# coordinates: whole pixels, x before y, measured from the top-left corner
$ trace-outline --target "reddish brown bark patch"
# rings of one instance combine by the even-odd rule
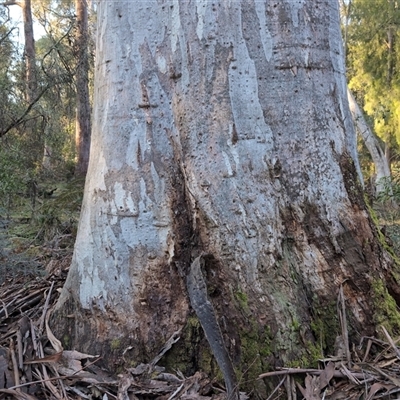
[[[330,275],[336,279],[320,298],[335,302],[340,284],[343,284],[346,298],[352,309],[358,311],[354,314],[354,318],[349,314],[354,332],[358,331],[362,334],[369,335],[374,333],[373,318],[373,306],[370,301],[372,295],[371,290],[371,280],[375,274],[379,264],[375,239],[365,212],[362,212],[356,203],[350,211],[344,214],[352,216],[351,221],[341,221],[342,232],[334,238],[330,236],[324,222],[319,216],[314,207],[308,207],[307,220],[305,227],[309,239],[319,250],[330,267]]]
[[[122,354],[123,350],[135,344],[131,338],[132,334],[128,330],[121,335],[121,321],[116,318],[112,315],[107,315],[107,319],[104,318],[104,314],[94,310],[85,310],[81,308],[80,303],[75,300],[73,296],[69,296],[68,300],[64,303],[62,308],[52,313],[50,323],[51,328],[56,337],[61,341],[65,350],[69,350],[76,349],[84,353],[94,355],[99,355],[103,358],[97,364],[109,370],[117,371],[122,367],[123,361]]]
[[[134,301],[135,305],[135,309],[138,314],[138,336],[143,342],[142,354],[138,358],[142,362],[146,362],[157,354],[173,333],[182,329],[186,322],[188,313],[189,305],[186,291],[181,278],[176,269],[173,265],[163,264],[156,267],[147,273],[143,279],[145,288],[141,293],[139,298]]]

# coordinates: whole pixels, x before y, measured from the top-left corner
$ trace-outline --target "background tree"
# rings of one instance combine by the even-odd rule
[[[37,85],[36,62],[35,40],[34,39],[33,25],[31,5],[31,0],[24,0],[22,3],[22,10],[24,26],[24,37],[25,41],[24,54],[26,69],[26,99],[29,105],[34,101],[37,95]]]
[[[376,134],[365,117],[363,112],[350,90],[348,90],[348,99],[354,122],[357,132],[362,140],[363,145],[367,148],[369,155],[368,162],[365,162],[365,157],[362,156],[362,152],[360,150],[362,165],[368,165],[363,171],[366,186],[373,198],[381,198],[386,195],[393,196],[392,184],[391,179],[390,161],[386,156],[384,143]],[[345,55],[347,59],[348,48],[349,26],[351,22],[352,0],[339,0],[342,25],[342,30],[344,41]],[[371,158],[375,168],[375,174],[371,176],[370,158]]]
[[[53,82],[53,86],[58,93],[62,87],[62,93],[67,89],[68,94],[73,89],[75,98],[73,104],[75,114],[73,124],[75,142],[73,150],[76,160],[76,175],[84,176],[86,172],[90,145],[90,111],[89,78],[91,61],[93,54],[90,37],[88,11],[86,1],[79,0],[74,2],[70,1],[63,2],[55,7],[53,3],[48,1],[43,1],[36,11],[41,22],[46,28],[47,45],[43,48],[46,76],[49,81]],[[60,113],[58,118],[66,119],[62,114],[62,107],[60,107]],[[57,101],[51,106],[58,108],[58,104],[64,104]],[[68,122],[68,133],[72,131]],[[46,69],[51,64],[50,72]],[[47,152],[53,154],[53,149]],[[68,121],[70,117],[68,113]]]
[[[2,132],[11,119],[10,113],[12,116],[14,107],[13,100],[14,95],[12,91],[12,68],[14,52],[14,45],[12,38],[13,31],[16,27],[13,27],[7,14],[7,10],[4,8],[0,8],[0,49],[1,53],[0,62],[0,87],[2,100],[0,104],[0,132]]]
[[[25,78],[26,88],[25,93],[26,101],[30,104],[34,102],[36,95],[37,86],[36,61],[35,42],[34,38],[33,25],[31,1],[27,0],[18,1],[10,0],[2,3],[3,6],[7,7],[16,5],[21,7],[23,19],[24,39],[24,50],[25,72]]]
[[[22,2],[14,1],[6,1],[2,6],[17,6],[21,7],[23,20],[24,41],[23,62],[23,77],[22,81],[24,85],[23,91],[26,113],[22,113],[22,118],[18,118],[8,129],[21,125],[20,133],[23,132],[25,140],[30,148],[29,158],[30,170],[35,167],[43,151],[43,144],[41,132],[42,124],[43,120],[38,103],[40,96],[38,96],[38,78],[36,60],[36,55],[31,4],[31,0],[23,0]]]
[[[72,176],[76,168],[75,161],[77,151],[75,142],[76,132],[76,103],[77,89],[86,90],[86,101],[90,101],[87,92],[87,78],[93,56],[93,47],[87,34],[85,41],[77,45],[76,40],[78,29],[74,3],[65,1],[58,3],[42,0],[32,4],[33,10],[25,12],[24,25],[29,25],[26,31],[31,34],[23,36],[23,55],[21,51],[21,41],[16,34],[17,28],[9,37],[11,60],[4,58],[7,63],[2,70],[8,80],[4,81],[8,91],[6,98],[11,101],[5,104],[0,135],[3,139],[3,150],[9,155],[14,154],[9,164],[16,163],[16,156],[23,169],[15,168],[11,175],[8,168],[5,169],[8,181],[15,181],[15,191],[10,191],[9,195],[17,200],[21,193],[25,191],[24,186],[32,186],[34,200],[36,193],[34,186],[54,185],[51,180],[60,181],[60,177]],[[31,12],[36,18],[36,24],[40,23],[46,33],[35,43],[32,37],[32,23]],[[86,54],[85,63],[78,62],[78,49]],[[90,126],[90,115],[81,113],[81,120]],[[16,2],[9,1],[1,4],[19,9]],[[81,142],[87,149],[90,136]],[[86,73],[86,89],[80,77]],[[29,8],[30,2],[24,2],[23,6]],[[8,8],[2,7],[5,16]],[[90,47],[82,51],[82,45]],[[86,110],[90,112],[90,106],[86,104]],[[32,84],[32,76],[36,78]]]
[[[359,0],[352,0],[349,16],[350,21],[348,25],[348,55],[347,59],[350,88],[372,123],[373,128],[376,133],[385,143],[385,152],[390,165],[395,154],[391,154],[390,149],[396,150],[400,139],[399,122],[399,115],[400,83],[397,71],[399,64],[399,43],[400,11],[396,1],[390,0],[367,1]]]
[[[341,287],[346,299],[350,340],[356,343],[364,335],[373,335],[379,322],[392,332],[399,332],[396,306],[388,291],[399,301],[399,290],[387,258],[378,243],[376,230],[367,213],[360,185],[355,136],[347,100],[337,2],[284,1],[182,2],[99,2],[98,17],[93,139],[82,214],[70,272],[53,317],[53,327],[70,347],[102,355],[106,365],[115,365],[123,359],[135,364],[150,361],[170,338],[182,337],[167,354],[166,366],[212,369],[209,346],[198,326],[205,327],[207,337],[216,341],[210,348],[221,366],[229,355],[237,371],[245,375],[244,382],[274,365],[308,364],[334,351],[335,341],[344,341],[336,315],[336,300]],[[262,382],[251,383],[262,394]],[[233,369],[223,371],[227,380]]]
[[[19,111],[17,98],[18,94],[15,88],[13,76],[13,65],[15,61],[15,44],[13,41],[13,31],[17,29],[11,22],[6,8],[0,6],[0,96],[2,100],[0,103],[0,132],[5,131],[9,125],[13,123],[14,117]],[[22,176],[20,165],[20,157],[18,157],[18,146],[15,142],[9,141],[0,134],[0,209],[5,211],[5,215],[9,214],[14,194],[20,189]]]
[[[45,81],[52,83],[43,99],[43,105],[47,113],[45,136],[46,145],[42,164],[46,169],[48,173],[61,171],[66,167],[73,172],[75,168],[74,161],[76,157],[75,140],[76,91],[75,78],[76,57],[74,49],[74,30],[77,22],[73,2],[60,2],[55,9],[53,3],[42,2],[41,7],[36,8],[36,14],[41,24],[45,29],[46,35],[42,37],[38,43],[41,59],[41,67]]]
[[[391,175],[389,163],[382,148],[381,141],[371,129],[366,120],[363,113],[349,89],[348,89],[347,94],[350,108],[356,128],[369,152],[375,166],[375,171],[376,175],[372,182],[373,188],[373,195],[378,197],[383,194],[393,195],[393,191],[391,185]]]
[[[76,172],[78,175],[85,176],[87,171],[89,159],[91,129],[90,117],[91,119],[89,92],[89,39],[88,16],[88,9],[87,0],[75,0],[76,21],[75,51],[77,60],[76,67],[76,142],[77,161]]]
[[[17,237],[20,245],[16,251],[26,250],[25,245],[29,248],[30,255],[34,244],[40,260],[44,260],[49,256],[49,252],[39,248],[43,243],[52,248],[54,243],[63,243],[59,255],[64,254],[68,247],[73,245],[82,194],[83,178],[73,179],[76,167],[75,129],[76,125],[76,79],[77,61],[75,40],[76,32],[76,19],[74,2],[54,2],[42,0],[31,3],[36,34],[41,33],[35,43],[37,96],[30,105],[27,100],[27,78],[24,52],[25,46],[22,25],[13,20],[15,30],[9,21],[8,31],[4,31],[4,56],[1,61],[2,86],[0,90],[2,95],[0,134],[0,216],[12,217],[11,225],[16,228],[10,235]],[[22,17],[22,8],[15,6],[1,7],[5,19],[8,11],[12,10],[13,17],[20,12]],[[88,53],[89,67],[92,68],[93,50],[92,40],[90,36]],[[39,23],[45,29],[41,31],[36,29]],[[15,223],[20,220],[28,223]],[[9,39],[7,43],[6,33]]]

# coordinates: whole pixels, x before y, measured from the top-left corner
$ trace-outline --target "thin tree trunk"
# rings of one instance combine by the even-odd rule
[[[385,155],[386,161],[389,166],[389,170],[391,170],[391,162],[392,152],[390,143],[390,139],[389,135],[387,135],[387,139],[385,142]]]
[[[50,133],[49,129],[49,125],[46,125],[44,132],[45,136],[44,150],[43,154],[42,163],[42,168],[46,170],[51,170],[53,162],[53,149],[50,143],[47,138],[51,133]]]
[[[31,8],[31,0],[25,0],[21,3],[23,16],[24,28],[25,45],[24,49],[26,78],[26,100],[28,104],[31,104],[37,96],[37,88],[36,65],[36,57],[32,15]]]
[[[36,67],[36,55],[31,4],[31,0],[23,0],[21,4],[23,17],[25,44],[24,48],[26,87],[25,98],[28,108],[30,104],[35,104],[38,97],[38,87]],[[44,136],[37,120],[33,119],[32,120],[28,118],[24,125],[24,135],[26,139],[26,144],[30,149],[30,174],[35,174],[34,167],[35,166],[42,161],[43,150],[45,145],[44,142]],[[31,201],[32,205],[32,216],[35,212],[35,199],[32,197]],[[35,178],[31,175],[31,179],[35,182]]]
[[[369,127],[365,119],[363,114],[349,89],[347,89],[347,93],[350,109],[355,125],[363,140],[371,156],[375,166],[376,174],[376,180],[375,184],[376,188],[376,194],[382,193],[382,192],[387,190],[387,185],[390,184],[390,179],[391,175],[388,161],[385,152],[381,147],[379,140]]]
[[[343,42],[344,51],[344,55],[346,61],[348,46],[348,28],[350,20],[351,2],[351,0],[343,1],[345,0],[339,0],[340,6],[343,11],[345,20],[344,23],[344,39],[343,37],[344,43]]]
[[[25,84],[24,99],[26,103],[26,108],[19,117],[13,120],[9,125],[4,127],[0,132],[0,137],[3,136],[13,129],[23,127],[24,137],[26,147],[29,148],[29,155],[30,173],[35,170],[37,165],[42,161],[43,166],[43,150],[45,147],[44,138],[42,132],[42,127],[38,126],[38,119],[33,119],[32,115],[38,114],[33,112],[42,96],[46,92],[47,88],[42,88],[38,91],[38,78],[36,64],[36,55],[34,35],[31,0],[13,1],[0,3],[4,6],[11,6],[16,5],[21,7],[23,19],[24,33],[24,53],[25,75]],[[34,201],[31,206],[34,213]]]
[[[88,77],[89,71],[88,46],[88,15],[87,0],[76,0],[75,3],[77,19],[77,31],[75,41],[77,59],[76,80],[76,144],[77,159],[76,174],[82,176],[86,175],[89,161],[91,128],[90,115],[90,105]]]
[[[236,370],[244,374],[243,381],[265,399],[266,387],[254,378],[262,371],[277,365],[305,365],[334,352],[334,344],[340,330],[335,303],[341,286],[345,297],[350,342],[357,344],[361,336],[375,334],[375,317],[387,315],[379,306],[388,297],[384,279],[391,276],[391,266],[378,243],[375,229],[367,214],[360,182],[361,177],[356,150],[356,138],[347,99],[345,71],[337,1],[318,1],[271,1],[195,2],[171,1],[163,2],[100,1],[98,16],[93,139],[80,224],[71,269],[52,319],[52,326],[70,347],[103,355],[106,364],[150,362],[172,336],[181,338],[162,360],[168,367],[213,371],[212,352],[221,365],[230,359]],[[205,334],[214,344],[209,345],[199,327],[206,326]],[[393,277],[393,292],[398,289]],[[228,365],[226,375],[233,371]]]

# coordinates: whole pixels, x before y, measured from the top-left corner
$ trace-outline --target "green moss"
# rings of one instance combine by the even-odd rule
[[[219,376],[219,369],[209,347],[199,320],[196,316],[192,315],[187,318],[186,324],[181,333],[181,338],[161,360],[160,365],[164,366],[169,371],[180,370],[185,374],[190,375],[200,369],[211,376]]]
[[[200,328],[201,326],[200,322],[198,318],[194,316],[189,316],[187,320],[187,321],[186,325],[185,330],[188,329],[191,331],[193,330],[193,328],[196,330]]]
[[[389,334],[394,335],[398,335],[400,332],[400,313],[395,301],[392,296],[388,293],[387,289],[382,280],[377,279],[372,282],[373,300],[375,308],[375,312],[374,317],[376,325],[381,325],[385,327]]]
[[[332,302],[326,305],[320,305],[318,301],[315,301],[313,307],[313,320],[310,325],[314,335],[316,342],[320,349],[320,354],[322,349],[333,349],[336,338],[339,332],[339,324],[337,312],[336,302],[332,301]]]
[[[70,344],[70,336],[68,334],[64,334],[62,338],[62,342],[65,348],[69,348]]]
[[[232,292],[232,296],[242,316],[245,320],[238,326],[239,330],[240,346],[240,361],[236,364],[235,368],[239,386],[246,390],[246,383],[252,391],[257,386],[257,393],[265,393],[265,386],[263,382],[257,380],[259,374],[267,370],[268,359],[272,354],[272,343],[271,334],[269,326],[260,327],[258,322],[254,317],[249,305],[247,294],[239,288]]]
[[[371,206],[366,196],[365,197],[365,203],[371,219],[377,231],[378,240],[381,245],[390,255],[398,267],[400,267],[400,261],[399,257],[395,254],[394,249],[388,244],[385,236],[382,232],[380,228],[380,225],[378,216],[377,216],[375,211]],[[392,273],[396,274],[395,278],[399,283],[400,274],[399,274],[395,271]]]
[[[137,367],[138,363],[137,360],[129,359],[127,363],[127,366],[131,368],[133,368]]]
[[[272,354],[271,341],[271,335],[268,327],[265,327],[264,331],[259,331],[255,325],[255,321],[251,321],[252,328],[250,330],[241,332],[241,339],[242,361],[246,364],[253,363],[259,356],[263,357],[267,357]]]
[[[188,348],[194,344],[195,347],[194,350],[202,349],[200,351],[196,351],[197,364],[197,368],[205,372],[211,376],[213,376],[218,380],[222,382],[224,381],[222,372],[220,371],[209,346],[206,342],[205,336],[202,328],[200,322],[197,317],[189,317],[185,330],[190,334],[185,338],[185,345]]]
[[[296,320],[292,322],[290,335],[293,339],[294,343],[297,343],[297,347],[303,351],[296,351],[295,357],[285,363],[286,366],[296,368],[317,367],[320,359],[324,357],[324,349],[331,349],[335,341],[338,330],[338,324],[336,308],[335,304],[333,303],[327,307],[314,306],[314,319],[310,324],[311,329],[315,338],[315,341],[307,341],[301,345],[299,345],[299,338],[304,336],[301,331],[303,326]]]
[[[318,360],[323,358],[323,353],[322,349],[319,345],[309,341],[304,345],[305,352],[299,357],[294,360],[288,362],[286,366],[290,368],[314,368],[318,367]]]
[[[224,384],[224,378],[223,374],[218,365],[213,355],[209,349],[207,349],[202,351],[200,356],[198,365],[200,370],[205,372],[214,379],[222,384]]]
[[[112,351],[118,350],[120,348],[121,344],[121,343],[120,339],[113,339],[110,344],[110,347]]]
[[[299,321],[295,319],[292,322],[292,330],[296,332],[298,332],[300,329],[301,325]]]
[[[312,367],[317,368],[318,366],[319,360],[323,358],[324,356],[323,351],[319,344],[316,344],[311,342],[307,342],[305,348],[306,346],[306,354],[303,358],[303,366],[306,367]]]
[[[255,390],[261,398],[267,397],[266,387],[264,381],[258,380],[258,376],[269,369],[268,361],[272,354],[272,336],[269,327],[260,328],[254,319],[250,318],[247,322],[246,326],[251,328],[245,329],[243,328],[240,332],[240,362],[235,368],[239,386],[244,390]]]
[[[236,301],[239,307],[244,313],[244,314],[248,314],[250,310],[249,309],[248,303],[248,299],[247,295],[239,290],[238,290],[233,293],[233,294]]]
[[[276,337],[277,341],[275,348],[278,353],[282,350],[288,355],[288,359],[284,360],[285,366],[290,367],[317,367],[319,359],[323,358],[326,350],[332,351],[339,329],[336,305],[334,301],[327,305],[321,305],[315,297],[313,304],[313,320],[309,323],[315,340],[311,340],[303,341],[307,333],[301,331],[307,329],[308,324],[303,325],[298,318],[292,318],[292,322],[284,332],[280,332]]]

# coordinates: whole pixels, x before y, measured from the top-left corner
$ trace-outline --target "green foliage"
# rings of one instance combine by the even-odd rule
[[[16,44],[13,40],[13,34],[16,30],[16,27],[12,24],[8,18],[5,7],[0,7],[0,99],[0,134],[11,123],[17,112],[18,106],[19,105],[17,89],[15,79],[15,61],[18,56],[18,48]]]
[[[26,94],[26,79],[23,46],[15,33],[23,27],[13,25],[13,21],[9,20],[6,6],[0,6],[0,94],[1,98],[0,109],[0,214],[15,214],[21,205],[24,213],[30,208],[28,214],[32,219],[30,226],[58,226],[68,219],[68,205],[75,207],[74,202],[68,203],[64,214],[60,216],[62,198],[68,198],[58,183],[57,198],[59,202],[56,206],[52,199],[43,199],[33,186],[37,185],[38,192],[51,181],[70,179],[74,175],[76,154],[75,144],[76,87],[75,78],[77,64],[75,43],[76,23],[74,1],[56,2],[49,0],[32,3],[32,11],[35,19],[45,28],[46,34],[39,38],[35,36],[37,93],[41,97],[33,104],[28,104]],[[49,237],[52,229],[39,228],[38,237]],[[93,69],[93,40],[90,44],[90,65]],[[89,29],[93,29],[92,22]],[[58,228],[52,230],[57,233]],[[67,195],[73,195],[73,191]]]
[[[4,199],[8,195],[15,193],[20,189],[22,183],[20,178],[15,172],[16,166],[18,162],[14,154],[10,154],[0,149],[0,201]]]
[[[393,201],[396,203],[400,203],[400,175],[396,174],[391,177],[387,177],[383,178],[378,182],[383,188],[382,192],[378,193],[377,201],[382,202],[380,203],[385,203],[389,201]]]
[[[10,230],[11,235],[30,245],[39,245],[46,244],[53,247],[68,248],[72,248],[76,233],[83,193],[83,188],[84,184],[83,179],[75,179],[65,184],[53,184],[49,183],[45,186],[39,186],[37,193],[37,205],[28,224],[21,224],[17,225]]]
[[[12,206],[19,203],[18,200],[25,186],[26,174],[25,170],[24,170],[18,147],[8,145],[5,140],[1,140],[0,143],[0,207],[4,210],[6,215],[9,216]]]
[[[76,234],[78,220],[79,216],[80,206],[82,202],[83,190],[83,179],[74,179],[66,184],[56,187],[44,188],[40,194],[43,198],[43,203],[34,217],[32,222],[36,227],[36,239],[41,242],[45,242],[53,240],[63,235],[70,235],[73,239]],[[49,193],[56,188],[54,195],[46,199]],[[70,245],[73,243],[67,243]]]
[[[347,61],[349,86],[356,95],[358,102],[363,105],[364,110],[371,119],[375,131],[382,139],[391,144],[395,142],[400,143],[400,75],[396,73],[400,65],[400,10],[396,1],[390,0],[352,0],[350,10],[347,40]]]

